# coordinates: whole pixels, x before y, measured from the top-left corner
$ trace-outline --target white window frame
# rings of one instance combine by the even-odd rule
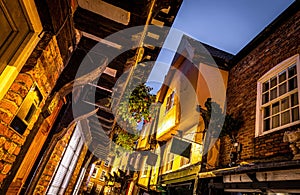
[[[104,166],[107,167],[109,167],[111,162],[111,157],[108,157],[104,162]]]
[[[146,163],[147,157],[143,157],[143,168],[141,172],[141,178],[143,178],[147,177],[148,171],[149,173],[150,166]]]
[[[98,173],[99,171],[99,167],[97,167],[95,166],[91,175],[92,178],[97,178]]]
[[[103,176],[106,176],[107,171],[103,170],[102,169],[99,179],[101,181],[105,181],[105,177]]]
[[[170,152],[171,150],[171,146],[172,142],[170,141],[168,141],[166,145],[166,146],[165,150],[168,151],[164,153],[164,173],[167,173],[172,171],[174,163],[175,156],[176,155]]]
[[[76,164],[80,156],[80,154],[83,148],[84,142],[81,137],[80,135],[81,135],[80,131],[82,131],[81,126],[79,121],[75,128],[74,132],[69,142],[64,151],[64,153],[59,164],[56,168],[55,172],[51,179],[50,184],[48,187],[46,194],[57,194],[61,195],[64,194],[69,182],[76,167]],[[96,174],[97,176],[97,171]]]
[[[277,65],[260,78],[257,83],[257,92],[256,113],[255,133],[255,137],[261,136],[280,130],[300,123],[300,120],[292,122],[286,124],[269,130],[264,132],[263,129],[263,118],[262,97],[262,93],[263,83],[269,80],[278,74],[294,64],[296,64],[297,76],[297,88],[292,91],[293,92],[288,92],[274,99],[269,101],[270,103],[277,102],[277,101],[285,98],[294,93],[298,92],[298,107],[300,103],[300,72],[300,63],[299,54],[297,54],[283,61]]]

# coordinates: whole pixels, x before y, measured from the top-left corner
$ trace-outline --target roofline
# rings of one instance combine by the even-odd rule
[[[288,19],[292,16],[298,11],[300,10],[300,0],[296,0],[272,22],[262,31],[240,51],[236,54],[234,58],[230,61],[231,66],[230,69],[234,66],[247,55],[253,50],[261,43],[267,39],[274,31]]]

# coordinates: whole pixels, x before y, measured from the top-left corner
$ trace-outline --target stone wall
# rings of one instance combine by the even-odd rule
[[[56,38],[47,34],[40,41],[31,55],[23,69],[19,74],[2,100],[0,100],[0,171],[0,188],[2,188],[2,184],[4,180],[9,174],[22,148],[36,121],[47,98],[55,84],[58,77],[62,70],[63,65],[56,39]],[[43,99],[23,135],[22,136],[9,126],[11,122],[17,113],[25,97],[34,83],[38,86],[43,97]],[[30,68],[29,64],[33,65],[35,62],[35,65]]]
[[[300,12],[298,11],[295,15],[286,20],[268,37],[244,57],[230,70],[229,77],[227,95],[228,106],[227,109],[230,113],[237,113],[241,111],[245,122],[238,135],[238,142],[242,143],[242,149],[241,156],[242,160],[251,161],[258,158],[261,159],[265,157],[275,157],[278,159],[285,159],[282,157],[291,152],[287,144],[282,142],[283,132],[278,132],[257,138],[255,138],[256,97],[257,93],[257,82],[259,78],[276,65],[286,59],[300,52]],[[230,148],[231,144],[223,138],[221,147],[223,151],[220,158],[221,163],[225,165],[229,163]]]

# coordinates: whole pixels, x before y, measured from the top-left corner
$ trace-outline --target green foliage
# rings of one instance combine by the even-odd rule
[[[147,86],[143,83],[143,84],[139,85],[133,90],[131,94],[125,93],[123,98],[119,105],[118,111],[118,115],[123,121],[126,125],[127,126],[129,125],[130,127],[135,129],[137,124],[138,123],[142,121],[146,123],[150,122],[152,118],[153,117],[151,112],[150,109],[151,104],[155,102],[156,96],[150,93],[152,89],[151,87]]]
[[[115,143],[119,146],[121,146],[123,149],[131,151],[133,149],[138,138],[138,135],[134,134],[131,134],[127,132],[123,131],[122,131],[118,133],[118,136]]]
[[[132,90],[131,90],[132,82],[129,86],[127,91],[125,91],[124,95],[117,109],[118,119],[118,125],[114,131],[117,135],[117,137],[115,140],[116,146],[116,150],[122,153],[122,150],[130,151],[134,149],[135,143],[138,139],[137,124],[141,122],[146,123],[150,122],[153,117],[152,113],[155,113],[151,109],[151,104],[155,102],[156,96],[150,93],[152,89],[151,87],[145,85],[145,83],[139,85]]]

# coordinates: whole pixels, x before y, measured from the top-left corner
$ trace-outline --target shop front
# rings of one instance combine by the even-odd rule
[[[160,176],[160,184],[162,187],[163,185],[165,190],[164,194],[173,195],[179,195],[183,194],[187,195],[191,195],[196,193],[198,180],[198,174],[200,170],[200,165],[195,164],[197,165],[191,165],[186,167],[179,170],[173,171],[169,173],[164,174]]]

